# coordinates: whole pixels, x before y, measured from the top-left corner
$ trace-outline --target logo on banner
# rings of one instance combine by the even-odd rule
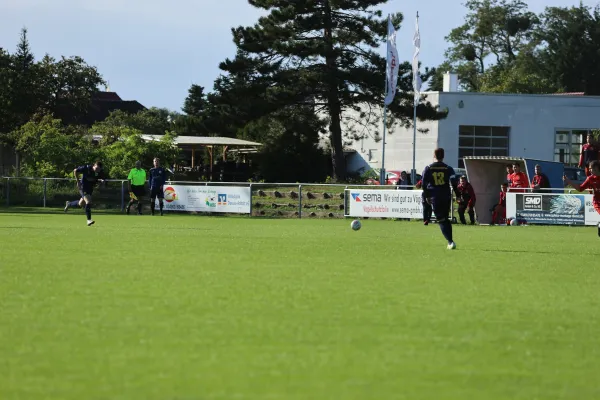
[[[523,195],[523,209],[526,210],[542,210],[542,196],[540,195]]]
[[[216,204],[215,197],[210,195],[206,197],[205,202],[206,206],[211,207],[216,207]]]
[[[218,203],[216,203],[220,206],[226,206],[227,204],[227,194],[218,194]]]
[[[174,188],[170,186],[169,186],[164,189],[164,198],[166,202],[170,203],[178,199],[177,194]]]
[[[357,202],[361,202],[360,198],[360,194],[358,193],[351,193],[352,198]]]

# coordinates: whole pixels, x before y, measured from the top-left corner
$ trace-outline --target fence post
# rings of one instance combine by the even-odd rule
[[[44,178],[43,187],[43,207],[46,208],[46,204],[47,188],[47,180],[48,179]]]
[[[7,177],[6,194],[6,206],[9,207],[10,205],[10,177]]]
[[[302,186],[300,183],[299,188],[299,206],[298,204],[299,210],[298,212],[300,220],[302,217]]]
[[[249,184],[250,194],[250,211],[249,216],[252,217],[253,207],[253,198],[252,183]]]
[[[124,181],[122,181],[121,184],[121,212],[123,212],[125,208],[124,201],[125,196],[125,192]]]

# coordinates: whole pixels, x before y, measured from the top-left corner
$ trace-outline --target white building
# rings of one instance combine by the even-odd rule
[[[495,94],[458,92],[455,76],[447,75],[444,84],[444,92],[425,92],[427,102],[449,111],[447,118],[437,121],[417,122],[416,155],[416,169],[419,174],[426,165],[432,162],[433,150],[437,147],[444,147],[447,163],[455,167],[463,167],[462,156],[510,156],[562,162],[569,166],[578,164],[581,145],[588,131],[600,127],[600,97],[577,94],[543,95]],[[413,129],[394,126],[386,136],[385,165],[386,170],[412,170]],[[356,151],[348,155],[348,169],[352,172],[381,168],[382,143],[381,136],[367,134],[349,146]]]

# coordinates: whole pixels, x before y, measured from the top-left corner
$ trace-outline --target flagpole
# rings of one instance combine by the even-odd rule
[[[385,149],[386,133],[386,129],[387,121],[386,123],[387,115],[387,107],[384,103],[383,114],[383,135],[382,142],[383,140],[382,149],[382,156],[380,176],[380,185],[385,185],[386,180],[385,163]],[[387,95],[387,91],[386,89],[386,93]],[[386,87],[387,89],[387,84]]]
[[[387,41],[387,56],[386,67],[385,92],[383,112],[383,134],[382,153],[380,177],[380,185],[384,185],[386,181],[385,162],[385,153],[387,124],[387,108],[389,104],[391,104],[395,95],[399,64],[396,46],[396,32],[391,19],[391,14],[388,14],[388,25],[386,43]]]
[[[415,47],[415,53],[413,61],[413,87],[415,94],[414,93],[413,116],[413,156],[412,165],[411,182],[414,186],[416,183],[416,143],[417,121],[417,106],[419,102],[420,94],[420,79],[418,71],[418,56],[420,52],[420,36],[418,24],[419,15],[417,11],[416,18],[416,29],[414,41]]]

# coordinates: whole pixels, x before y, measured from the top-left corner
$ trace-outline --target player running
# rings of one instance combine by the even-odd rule
[[[589,164],[590,174],[584,182],[580,185],[577,184],[569,180],[567,176],[563,176],[563,180],[569,185],[573,187],[577,191],[589,190],[593,190],[593,205],[595,210],[600,214],[600,160],[594,160]],[[598,224],[598,235],[600,238],[600,224]]]
[[[145,194],[144,186],[146,181],[146,171],[141,168],[141,162],[136,160],[135,167],[129,172],[128,179],[128,183],[130,196],[130,200],[127,206],[126,213],[129,214],[132,205],[137,202],[138,215],[142,215],[142,198]]]
[[[164,195],[164,185],[166,181],[166,176],[167,172],[164,168],[160,166],[160,158],[154,158],[153,162],[155,167],[150,169],[149,183],[151,195],[151,214],[154,215],[155,211],[155,202],[157,197],[159,201],[160,215],[163,216],[163,211],[164,203],[163,205]]]
[[[91,213],[92,197],[93,189],[96,183],[104,181],[103,165],[101,161],[97,161],[92,165],[86,165],[78,167],[73,171],[77,184],[78,189],[81,196],[80,200],[67,201],[64,210],[66,213],[70,207],[82,207],[85,203],[85,211],[87,219],[87,225],[90,226],[96,222],[92,220]],[[81,180],[79,177],[81,174]]]
[[[456,184],[450,181],[450,177],[456,174],[454,169],[443,162],[445,153],[443,148],[437,148],[434,152],[434,157],[436,161],[425,168],[422,174],[423,188],[426,200],[432,207],[434,214],[442,232],[448,243],[447,249],[455,249],[456,245],[452,236],[452,226],[449,214],[452,201],[451,184],[456,192]]]
[[[425,197],[425,193],[423,190],[422,195],[422,201],[423,217],[424,225],[426,226],[430,223],[431,219],[432,211],[431,205],[427,202]],[[415,186],[416,189],[422,189],[422,180],[419,180]]]

